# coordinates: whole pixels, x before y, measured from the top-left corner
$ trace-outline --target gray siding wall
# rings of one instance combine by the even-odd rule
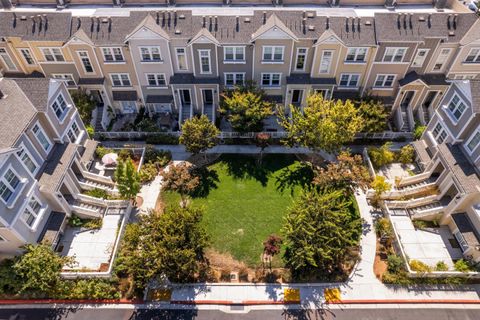
[[[470,102],[461,90],[456,87],[456,85],[452,85],[452,87],[447,91],[442,100],[437,110],[440,114],[444,120],[445,125],[455,138],[458,138],[461,132],[465,127],[472,116],[472,110]],[[443,106],[447,106],[454,94],[457,94],[464,102],[467,106],[467,109],[463,113],[457,123],[454,122],[454,119],[447,107]]]
[[[437,47],[440,42],[440,39],[430,39],[426,38],[424,42],[419,44],[418,46],[413,52],[412,56],[410,60],[413,61],[419,49],[427,49],[429,50],[424,61],[423,65],[420,67],[412,67],[410,64],[410,67],[407,72],[414,71],[420,74],[424,74],[427,70],[427,66],[433,55]]]
[[[223,63],[224,59],[224,47],[218,47],[219,65],[219,72],[220,80],[222,87],[225,83],[224,73],[234,72],[239,73],[245,73],[245,81],[252,80],[253,76],[252,73],[253,51],[253,46],[249,45],[237,45],[240,46],[245,46],[245,58],[246,60],[245,64],[227,64]],[[225,45],[226,47],[231,45]]]
[[[196,77],[218,77],[217,64],[221,64],[218,60],[217,53],[217,49],[220,50],[213,44],[203,44],[197,43],[192,45],[194,66],[195,74]],[[199,50],[210,50],[210,58],[211,74],[201,74],[200,69],[201,67],[199,57]]]

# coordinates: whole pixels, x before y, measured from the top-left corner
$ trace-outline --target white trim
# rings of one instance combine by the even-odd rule
[[[309,51],[307,47],[297,47],[296,52],[294,64],[294,71],[305,71],[306,69],[307,60],[308,56],[308,51]],[[304,51],[305,49],[305,53],[303,53],[304,57],[303,68],[301,69],[297,69],[298,59],[299,55],[299,51],[303,49]]]
[[[124,63],[126,62],[125,57],[123,51],[121,47],[115,46],[117,47],[100,47],[102,54],[103,58],[103,62],[106,64],[115,63]],[[120,54],[122,57],[122,59],[117,59],[114,52],[114,49],[118,49],[120,50]],[[107,50],[109,51],[109,55],[111,55],[113,59],[111,60],[107,60],[105,50]]]
[[[437,144],[441,144],[445,142],[448,138],[449,137],[449,133],[445,128],[444,124],[442,124],[442,121],[438,120],[437,119],[437,123],[433,127],[431,131],[432,136]],[[441,137],[442,132],[446,133],[445,134],[445,136],[440,143],[437,138]],[[437,134],[434,133],[435,129],[439,126],[440,128]]]
[[[40,168],[40,166],[36,160],[32,155],[32,154],[25,145],[22,141],[18,147],[20,150],[15,151],[15,155],[20,162],[21,162],[23,166],[26,170],[31,176],[33,178],[35,178],[35,176]],[[20,152],[24,152],[30,159],[32,161],[36,168],[35,168],[34,172],[31,172],[27,166],[18,154]]]
[[[230,88],[235,86],[239,84],[236,83],[236,76],[240,74],[243,75],[243,80],[241,85],[244,85],[246,80],[245,77],[246,73],[244,72],[224,72],[224,86]],[[228,85],[227,82],[227,75],[231,75],[229,74],[233,75],[233,80],[234,84],[232,85]]]
[[[32,53],[32,50],[29,48],[19,48],[16,50],[18,50],[22,58],[28,67],[29,66],[36,66],[38,64],[35,58]],[[32,64],[28,63],[27,59],[25,58],[23,50],[29,51],[28,52],[28,53],[33,62]]]
[[[433,73],[442,73],[444,70],[450,57],[452,52],[452,48],[441,48],[439,53],[436,58],[436,59],[433,64],[431,71]],[[442,57],[443,57],[443,60],[440,68],[439,69],[435,69],[436,65],[438,64]],[[448,51],[449,52],[445,55],[442,55],[443,50],[444,51]]]
[[[160,46],[139,46],[138,48],[140,55],[140,63],[146,64],[149,63],[162,63],[164,62],[164,58],[163,60]],[[142,49],[147,49],[148,51],[148,56],[151,58],[148,60],[144,60],[143,57]],[[157,49],[158,51],[159,59],[153,59],[153,56],[152,49]]]
[[[463,62],[461,63],[470,64],[480,63],[480,48],[478,47],[472,47],[474,48],[470,48],[470,50],[468,54],[466,56]],[[471,56],[472,51],[475,51],[473,50],[477,50],[477,54],[474,55],[474,59],[471,61],[467,61],[467,59],[470,55]]]
[[[69,73],[52,73],[51,75],[53,79],[64,81],[67,87],[77,87],[77,84],[73,76],[73,74]],[[68,83],[69,81],[73,81],[73,85],[69,85]],[[66,79],[65,76],[70,76],[71,79]]]
[[[477,128],[467,141],[464,144],[465,149],[466,149],[468,154],[471,155],[473,154],[480,145],[480,141],[478,142],[477,143],[471,150],[468,148],[468,144],[470,144],[477,134],[478,135],[480,136],[480,128]]]
[[[361,76],[361,74],[359,73],[341,73],[339,76],[339,81],[338,88],[341,89],[351,88],[352,89],[358,89],[359,87]],[[342,78],[344,75],[348,76],[348,81],[347,79],[348,85],[341,85]],[[352,81],[352,77],[354,76],[357,76],[357,82],[355,86],[351,86],[350,83]]]
[[[395,74],[377,74],[373,84],[373,87],[375,90],[380,89],[391,89],[395,86],[394,85],[397,75]],[[381,86],[378,86],[377,84],[378,78],[381,76],[385,77],[384,78]],[[391,84],[390,86],[386,86],[385,84],[387,81],[388,77],[392,77],[393,75],[393,79],[391,80]]]
[[[418,49],[417,49],[416,53],[413,59],[412,58],[411,67],[414,68],[422,68],[425,63],[427,57],[430,51],[430,49],[426,48],[420,48]],[[421,62],[419,65],[415,65],[417,58],[420,58]],[[425,52],[424,56],[421,57],[419,56],[420,52]]]
[[[93,66],[92,61],[87,50],[77,50],[76,52],[79,59],[82,67],[85,74],[94,74],[96,75],[95,69]],[[83,62],[83,58],[87,58],[92,69],[92,71],[91,72],[87,71],[84,63]],[[82,54],[85,53],[86,55],[86,57],[82,57],[81,54]]]
[[[64,55],[60,47],[40,47],[38,48],[43,56],[46,63],[66,63]],[[57,55],[54,54],[53,50],[57,50],[59,51],[62,58],[61,60],[57,59]],[[47,59],[47,55],[51,56],[53,59],[53,61],[51,61]],[[49,52],[50,53],[46,55],[44,51],[45,50]]]
[[[347,51],[345,55],[344,63],[347,64],[359,64],[366,63],[369,49],[368,47],[347,47]],[[365,49],[365,52],[363,60],[357,60],[359,55],[359,51],[363,49]],[[354,55],[354,59],[352,60],[347,60],[349,53],[350,50],[355,50]]]
[[[147,82],[147,86],[153,88],[167,88],[168,86],[167,78],[166,77],[165,73],[145,73],[145,75]],[[150,76],[153,75],[155,79],[156,84],[154,85],[150,84],[149,81],[149,76]],[[161,85],[159,84],[158,83],[158,76],[163,76],[163,79],[165,83]]]
[[[111,82],[112,87],[119,88],[132,87],[132,82],[130,78],[129,73],[109,73],[109,75]],[[118,76],[118,78],[121,83],[121,85],[115,85],[114,83],[113,76]],[[126,75],[127,76],[129,84],[127,85],[124,84],[124,79],[121,77]]]
[[[408,50],[408,47],[386,47],[382,58],[381,61],[381,62],[390,63],[402,63]],[[394,61],[395,57],[399,55],[398,54],[400,50],[404,50],[403,55],[402,53],[401,60],[399,61]],[[386,60],[387,52],[388,50],[392,50],[394,51],[392,55],[390,60]]]
[[[67,100],[63,94],[64,93],[60,91],[53,100],[50,106],[52,109],[57,118],[57,119],[62,125],[64,123],[66,116],[71,108],[72,106],[67,103]],[[64,103],[65,103],[65,107],[62,111],[62,113],[60,116],[60,118],[56,113],[55,108],[52,106],[56,103],[59,108],[62,105],[58,100],[60,96],[61,96]]]
[[[37,120],[32,127],[32,129],[31,130],[36,139],[43,151],[47,154],[50,152],[53,147],[53,144],[51,140],[48,136],[38,120]],[[49,142],[49,146],[48,149],[45,150],[44,146],[42,144],[37,135],[34,131],[35,126],[37,126],[40,132],[44,135],[45,139]]]
[[[264,64],[283,64],[285,61],[285,46],[265,45],[262,46],[262,50],[261,63]],[[282,59],[278,60],[274,59],[275,53],[275,49],[277,48],[281,48],[282,51],[281,56],[282,54]],[[272,48],[271,59],[267,59],[267,60],[264,59],[265,55],[265,49],[267,48]]]
[[[263,72],[265,73],[261,73],[261,78],[260,85],[261,87],[274,89],[277,88],[281,88],[282,83],[282,73],[274,72]],[[268,85],[264,85],[263,82],[263,76],[265,75],[269,75],[269,83]],[[278,85],[272,85],[274,75],[278,75],[279,79],[278,81],[279,81]]]
[[[211,50],[209,49],[200,49],[198,50],[199,64],[199,68],[200,74],[212,74],[211,57]],[[209,71],[207,72],[203,71],[203,67],[202,62],[202,53],[207,53],[208,55],[208,61]],[[205,57],[203,57],[203,58],[207,58]]]
[[[455,91],[447,104],[443,105],[447,114],[453,123],[456,125],[460,120],[465,113],[466,109],[467,110],[468,106],[462,98],[461,98]],[[463,103],[464,108],[461,112],[460,116],[457,119],[454,113],[456,111],[460,111],[458,106],[462,105]],[[453,102],[454,106],[453,110],[450,110],[450,106]],[[453,101],[455,97],[459,99],[458,100],[455,104]]]
[[[23,207],[20,211],[20,220],[32,231],[36,231],[38,225],[46,210],[46,206],[41,202],[37,196],[33,193],[28,199],[25,203]],[[31,215],[35,217],[34,218],[32,225],[29,225],[26,220],[24,216],[27,209]],[[30,200],[31,202],[33,198],[36,201],[40,207],[38,211],[38,213],[33,211],[31,207],[30,206]]]
[[[6,169],[0,177],[0,181],[4,181],[3,182],[8,189],[12,192],[9,198],[6,202],[0,195],[0,201],[1,201],[9,208],[13,208],[13,207],[17,201],[21,192],[25,186],[27,180],[20,175],[19,175],[17,171],[15,170],[11,164],[9,164]],[[14,174],[18,181],[18,183],[16,187],[12,191],[12,187],[9,182],[5,180],[5,174],[10,170]]]
[[[186,47],[176,47],[174,48],[176,61],[177,69],[180,71],[188,71],[188,64],[187,51],[186,53],[187,49]],[[185,69],[180,69],[180,65],[178,59],[178,49],[183,49],[184,51],[182,55],[185,57]]]
[[[1,47],[0,50],[4,50],[5,51],[4,53],[0,53],[0,58],[3,63],[3,64],[8,71],[18,71],[18,70],[17,66],[14,61],[8,52],[8,51],[6,47]],[[4,55],[6,55],[9,60],[10,60],[13,65],[15,69],[13,69],[9,68],[8,64],[5,62]]]
[[[246,51],[245,46],[232,46],[228,45],[230,46],[224,46],[223,49],[223,63],[226,64],[245,64],[246,62]],[[233,59],[229,60],[227,60],[226,56],[226,52],[227,48],[229,48],[233,49]],[[238,48],[242,49],[243,53],[242,52],[243,58],[244,59],[238,59],[236,58],[237,54],[236,51]]]
[[[330,74],[331,72],[331,67],[334,57],[335,50],[331,50],[329,49],[327,50],[322,50],[321,55],[319,66],[319,70],[318,73],[321,74]],[[324,58],[324,54],[327,52],[330,53],[330,59],[327,70],[326,72],[322,72],[322,63]]]

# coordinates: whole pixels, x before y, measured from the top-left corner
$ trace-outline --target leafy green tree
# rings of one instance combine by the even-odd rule
[[[62,257],[55,253],[49,245],[35,245],[29,244],[25,246],[25,253],[21,256],[17,258],[13,266],[13,271],[20,280],[20,285],[18,291],[20,294],[25,293],[38,297],[47,296],[51,297],[55,295],[60,287],[61,278],[60,273],[64,265],[72,264],[74,260],[70,257]]]
[[[372,200],[372,205],[376,207],[380,206],[381,197],[385,192],[390,191],[392,185],[385,180],[387,179],[383,176],[377,175],[371,184],[371,188],[373,188],[375,192],[373,197]]]
[[[363,121],[363,125],[361,131],[364,132],[371,133],[382,132],[387,129],[387,122],[389,114],[381,101],[372,99],[367,99],[359,102],[358,107],[358,112],[361,117]]]
[[[203,152],[210,148],[214,147],[217,143],[217,137],[220,133],[217,127],[209,120],[207,116],[203,115],[199,117],[194,117],[185,121],[182,127],[182,132],[179,141],[181,144],[185,145],[186,150],[191,153],[196,154]]]
[[[163,178],[162,185],[163,190],[167,191],[171,191],[179,193],[181,200],[181,206],[184,207],[187,205],[187,196],[195,190],[199,186],[200,182],[199,177],[192,175],[191,171],[189,167],[186,163],[179,163],[181,164],[169,166],[168,170],[164,170],[161,174],[162,178]]]
[[[74,103],[84,124],[87,125],[91,123],[92,117],[92,113],[96,106],[95,101],[91,100],[91,98],[84,89],[80,89],[71,93],[71,96]],[[101,117],[103,115],[97,115]]]
[[[350,100],[343,102],[340,100],[329,100],[323,99],[322,95],[316,93],[307,97],[306,107],[302,109],[291,104],[290,108],[291,114],[290,118],[281,107],[278,113],[280,123],[287,133],[287,137],[282,142],[289,146],[294,146],[298,145],[315,150],[323,149],[328,152],[336,152],[345,144],[353,141],[355,134],[359,132],[362,128],[362,119],[354,105]]]
[[[390,150],[392,144],[391,142],[387,142],[380,147],[379,148],[373,147],[368,148],[368,154],[371,160],[373,165],[377,168],[379,168],[385,165],[392,163],[395,159],[395,153]]]
[[[361,223],[360,218],[351,213],[351,202],[345,198],[345,193],[341,190],[325,189],[321,191],[313,189],[305,192],[294,204],[286,216],[283,227],[284,241],[286,248],[284,259],[286,266],[291,269],[293,278],[306,280],[313,276],[320,276],[324,278],[341,273],[342,266],[346,261],[352,248],[357,246],[361,232]]]
[[[415,151],[413,146],[411,145],[406,145],[401,148],[399,153],[398,156],[398,161],[402,163],[403,164],[408,164],[413,163],[415,156]]]
[[[140,190],[141,187],[140,182],[140,177],[138,173],[135,169],[132,159],[126,159],[125,161],[119,160],[115,173],[115,178],[119,192],[122,198],[131,200],[135,201],[136,196]]]
[[[140,289],[144,288],[150,280],[166,276],[170,281],[178,283],[192,282],[201,269],[205,262],[204,251],[208,244],[208,237],[201,223],[203,212],[200,208],[181,208],[177,206],[169,208],[164,213],[151,212],[147,215],[142,215],[137,223],[127,225],[126,230],[116,268],[117,273],[127,275],[133,278],[135,286]]]
[[[347,151],[342,151],[337,157],[337,161],[328,164],[326,168],[321,168],[315,172],[315,176],[313,182],[315,184],[322,187],[332,187],[337,189],[346,188],[367,187],[371,180],[371,178],[367,168],[364,166],[362,157],[359,155],[352,155]]]
[[[413,134],[415,140],[417,140],[421,139],[422,136],[427,127],[428,126],[422,125],[418,124],[420,123],[415,123],[415,126]]]
[[[235,131],[242,132],[253,132],[262,131],[263,127],[263,120],[273,114],[273,107],[271,103],[265,100],[263,92],[250,85],[250,86],[234,88],[234,90],[228,91],[222,94],[222,98],[219,110],[222,115],[225,115]]]

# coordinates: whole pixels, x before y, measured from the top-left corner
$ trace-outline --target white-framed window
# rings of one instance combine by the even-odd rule
[[[368,48],[348,48],[346,58],[345,60],[348,62],[365,62],[366,57],[368,50]]]
[[[55,114],[60,121],[62,121],[67,113],[68,107],[67,103],[62,93],[59,93],[52,104],[52,109],[54,110]]]
[[[456,94],[454,94],[450,100],[448,104],[448,107],[449,113],[456,123],[458,121],[463,114],[467,107],[466,106],[465,102]]]
[[[375,81],[374,86],[375,87],[389,88],[393,87],[393,84],[396,77],[396,75],[388,74],[378,74]]]
[[[32,127],[32,131],[40,144],[45,151],[48,152],[52,146],[52,144],[45,133],[45,132],[38,122]]]
[[[468,141],[467,140],[466,147],[467,149],[470,154],[474,152],[475,149],[479,146],[480,142],[480,129],[477,129],[476,131]]]
[[[338,84],[342,87],[350,87],[354,88],[358,87],[360,74],[341,74],[340,79],[340,84]]]
[[[262,73],[262,86],[269,87],[279,87],[281,84],[281,73]]]
[[[122,113],[127,114],[135,113],[136,111],[136,102],[134,101],[119,101],[122,111]]]
[[[283,62],[284,58],[284,47],[282,46],[263,46],[263,51],[262,55],[264,63],[265,62]]]
[[[433,71],[439,71],[443,70],[443,68],[450,55],[451,49],[449,48],[445,48],[441,50],[438,56],[433,68]]]
[[[60,48],[41,48],[42,53],[46,61],[51,62],[63,62],[66,60],[65,59],[62,52]]]
[[[77,51],[78,55],[82,63],[85,73],[92,73],[94,72],[89,55],[87,51]]]
[[[67,133],[68,139],[69,137],[70,142],[74,143],[78,137],[80,133],[80,129],[76,121],[73,121],[73,122],[70,128]]]
[[[26,169],[33,175],[34,175],[39,167],[38,163],[37,163],[28,150],[23,144],[20,144],[20,149],[16,154],[19,159],[23,164]]]
[[[129,87],[131,86],[131,82],[129,76],[129,74],[125,73],[121,73],[117,74],[110,74],[111,79],[112,81],[112,85],[115,87]]]
[[[407,49],[408,48],[406,48],[386,47],[382,62],[402,62],[406,53]]]
[[[332,64],[333,55],[334,51],[332,50],[323,50],[321,59],[319,73],[323,74],[327,74],[330,73],[331,64]]]
[[[20,51],[25,61],[28,65],[34,65],[36,64],[30,51],[30,49],[24,48],[22,49],[20,49]]]
[[[440,144],[444,142],[448,135],[446,131],[443,127],[439,121],[434,128],[432,132],[433,135],[438,144]]]
[[[75,81],[72,74],[52,74],[52,77],[55,79],[61,80],[65,81],[66,85],[71,87],[75,87],[76,86],[76,82]]]
[[[306,48],[297,48],[296,53],[295,66],[295,70],[298,71],[304,71],[306,66],[306,62],[308,49]]]
[[[103,55],[105,63],[106,62],[123,62],[124,60],[122,49],[119,47],[103,47],[102,50]]]
[[[212,72],[211,69],[211,65],[210,50],[199,50],[200,69],[200,73],[203,74],[209,74]]]
[[[16,66],[8,53],[5,48],[0,48],[0,58],[4,63],[4,64],[9,71],[14,71],[18,70]]]
[[[176,59],[177,65],[179,70],[188,70],[187,58],[186,53],[186,48],[180,47],[176,47],[178,48],[175,48]]]
[[[245,47],[241,46],[227,46],[229,47],[224,47],[224,62],[244,62],[245,60]]]
[[[158,62],[162,61],[160,49],[160,47],[156,46],[143,46],[145,47],[140,47],[141,61],[144,62]]]
[[[149,86],[163,87],[167,86],[167,84],[165,74],[146,74],[147,81]]]
[[[429,51],[429,49],[425,49],[421,48],[423,49],[418,49],[414,58],[412,62],[412,67],[418,68],[423,66],[425,60]]]
[[[34,196],[32,196],[26,206],[22,215],[22,220],[31,228],[33,227],[39,215],[42,208],[42,205],[38,199]]]
[[[225,80],[225,86],[231,87],[234,86],[239,86],[244,85],[245,77],[245,73],[226,73],[224,74]]]
[[[19,186],[20,184],[20,179],[14,171],[10,168],[9,168],[0,179],[0,198],[6,203],[8,202]]]
[[[480,48],[472,48],[466,58],[464,62],[469,63],[480,63]]]

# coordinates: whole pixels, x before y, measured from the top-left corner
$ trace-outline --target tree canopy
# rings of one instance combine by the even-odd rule
[[[72,99],[79,113],[80,117],[85,125],[89,125],[92,119],[92,112],[96,106],[95,101],[91,100],[90,96],[82,89],[78,89],[80,90],[73,91],[71,94]],[[99,115],[100,117],[103,115]]]
[[[164,170],[161,174],[163,179],[162,184],[162,188],[167,191],[171,191],[176,192],[181,196],[182,202],[182,206],[186,206],[186,197],[191,193],[199,186],[200,182],[199,177],[192,175],[191,171],[188,165],[184,162],[179,164],[170,166],[168,170]]]
[[[120,195],[125,199],[129,199],[134,200],[141,187],[140,182],[140,178],[139,174],[135,169],[133,162],[129,157],[125,161],[119,160],[115,173],[115,178]]]
[[[180,283],[193,282],[197,274],[201,271],[204,262],[204,250],[208,244],[208,236],[200,223],[204,212],[198,208],[181,208],[176,206],[167,209],[162,214],[153,211],[140,217],[138,222],[127,225],[117,264],[116,271],[132,277],[137,288],[144,288],[150,280],[165,276],[172,282]]]
[[[287,267],[291,269],[293,279],[308,279],[313,276],[315,277],[328,278],[342,273],[342,266],[346,261],[351,249],[357,246],[361,232],[361,222],[359,216],[352,213],[351,203],[345,196],[343,190],[324,189],[320,191],[315,188],[303,193],[286,215],[283,228],[285,249],[284,261]]]
[[[209,120],[207,116],[203,115],[199,117],[194,117],[190,119],[186,120],[182,126],[182,133],[179,139],[179,142],[184,145],[187,151],[196,154],[203,152],[210,148],[214,147],[217,143],[217,137],[220,132],[216,126]]]
[[[368,99],[369,98],[361,100],[357,104],[358,112],[362,119],[362,132],[373,133],[382,132],[387,129],[387,123],[389,114],[381,101],[373,99],[374,98]]]
[[[287,137],[282,141],[289,146],[295,146],[299,145],[305,147],[315,150],[322,149],[328,152],[336,152],[345,144],[353,141],[355,134],[362,130],[362,119],[354,105],[350,100],[343,102],[340,100],[327,100],[323,98],[321,94],[316,93],[307,97],[306,105],[303,109],[294,105],[290,105],[290,117],[281,107],[278,113],[280,123],[287,133]]]
[[[249,85],[244,87],[238,87],[233,90],[229,90],[222,94],[222,98],[219,110],[221,114],[225,115],[235,131],[240,132],[255,132],[262,131],[263,127],[263,120],[274,113],[272,104],[264,99],[264,95],[262,91],[258,89],[253,85]]]

